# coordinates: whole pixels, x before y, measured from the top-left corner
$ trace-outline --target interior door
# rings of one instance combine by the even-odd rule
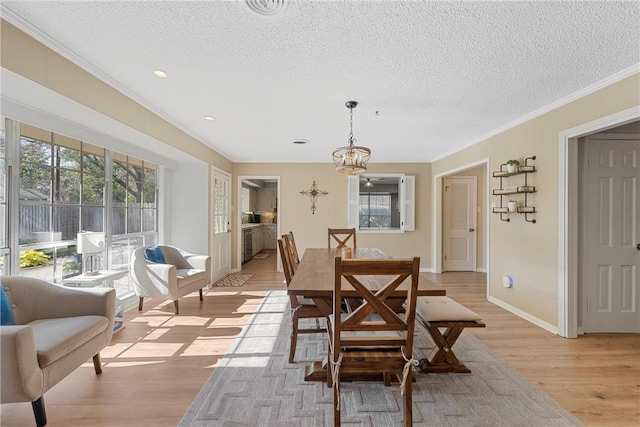
[[[212,276],[213,283],[223,278],[231,272],[231,249],[230,208],[231,204],[230,183],[230,175],[217,169],[213,169],[212,179],[213,179],[212,187],[213,191],[212,200],[212,225],[213,235],[211,259],[212,259]]]
[[[477,183],[475,176],[460,176],[444,178],[444,204],[443,223],[444,227],[443,234],[444,239],[443,258],[445,271],[476,271],[476,218],[475,209],[476,205]]]
[[[584,257],[583,261],[584,281],[584,332],[601,332],[640,333],[640,299],[638,274],[640,270],[640,215],[639,207],[640,191],[640,141],[637,137],[620,139],[603,134],[585,139],[585,149],[584,228]]]

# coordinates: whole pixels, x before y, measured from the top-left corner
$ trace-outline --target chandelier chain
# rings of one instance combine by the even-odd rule
[[[353,146],[353,107],[351,107],[350,110],[350,125],[349,144]]]

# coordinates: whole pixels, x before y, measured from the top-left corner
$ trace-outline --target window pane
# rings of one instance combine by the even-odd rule
[[[80,210],[79,206],[55,206],[53,210],[54,215],[53,228],[54,231],[53,236],[53,241],[68,240],[75,240],[79,231],[79,226]]]
[[[143,217],[143,230],[141,230],[147,232],[150,231],[155,231],[156,227],[155,209],[145,209],[142,211]]]
[[[144,194],[144,203],[154,204],[155,208],[156,199],[155,201],[156,195],[156,177],[155,170],[147,169],[145,168],[144,186],[143,190]]]
[[[4,159],[0,157],[0,203],[5,203],[6,201],[5,195],[7,190],[6,185],[7,179],[5,171],[6,169],[6,163]]]
[[[143,167],[137,166],[129,165],[129,177],[127,190],[128,192],[127,201],[130,203],[134,202],[139,203],[142,201],[143,177],[144,179]]]
[[[31,138],[21,137],[20,161],[22,163],[26,162],[36,164],[51,166],[51,155],[52,145],[48,143],[42,142]]]
[[[5,233],[6,233],[7,216],[6,215],[6,205],[4,204],[0,204],[0,248],[5,248],[7,245]]]
[[[126,208],[114,207],[112,210],[112,233],[115,235],[120,235],[125,233],[126,221]]]
[[[83,175],[82,200],[82,203],[86,205],[97,205],[104,206],[104,180],[103,176],[90,175],[87,174]]]
[[[114,206],[119,206],[123,207],[126,206],[126,186],[125,188],[126,183],[118,180],[114,180],[113,187],[113,198],[112,196]]]
[[[64,147],[55,146],[54,153],[55,151],[55,159],[54,166],[74,170],[80,170],[80,151]]]
[[[104,207],[94,207],[82,206],[82,229],[86,231],[103,231],[104,217]]]
[[[49,167],[38,166],[31,164],[21,164],[20,171],[20,200],[28,202],[50,202],[51,182],[51,168]]]
[[[140,232],[142,227],[141,226],[141,209],[137,208],[128,208],[127,211],[128,212],[127,217],[127,233],[133,233]]]
[[[386,228],[391,227],[391,194],[375,194],[367,193],[360,195],[360,227],[365,228]]]
[[[50,208],[46,205],[21,205],[19,208],[19,243],[24,244],[35,243],[39,237],[40,241],[50,241],[49,237],[43,240],[43,233],[49,233],[50,216]]]
[[[54,200],[57,202],[73,202],[79,204],[80,202],[80,184],[81,176],[79,171],[73,171],[62,169],[54,169]]]
[[[114,161],[113,166],[113,202],[122,203],[126,203],[127,191],[126,187],[127,185],[127,164],[119,161]]]

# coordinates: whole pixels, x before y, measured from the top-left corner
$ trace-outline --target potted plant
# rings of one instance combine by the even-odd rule
[[[511,159],[506,162],[507,168],[507,172],[510,173],[518,172],[519,160],[515,159]]]
[[[509,201],[508,199],[507,205],[509,212],[515,212],[517,211],[518,203],[516,200],[510,199]]]

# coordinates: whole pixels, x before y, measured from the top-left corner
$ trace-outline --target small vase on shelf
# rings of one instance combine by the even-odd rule
[[[519,160],[515,159],[511,159],[506,162],[507,173],[513,173],[518,172]]]
[[[507,203],[508,211],[511,212],[515,212],[517,211],[518,203],[514,200],[509,200]]]

